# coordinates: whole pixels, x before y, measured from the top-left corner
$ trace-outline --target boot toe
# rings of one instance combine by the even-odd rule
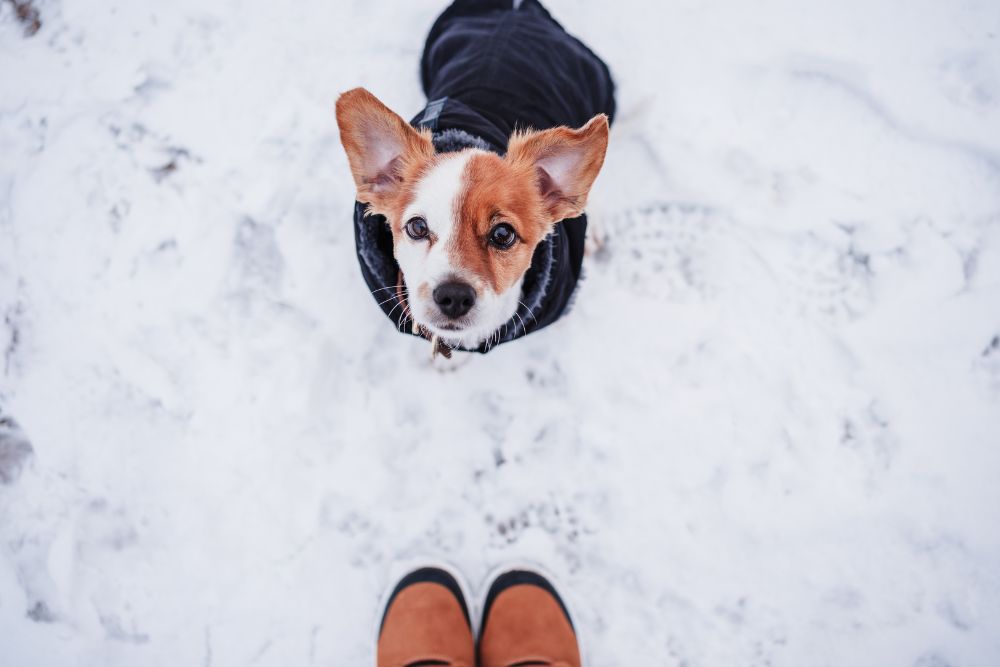
[[[564,603],[550,582],[539,574],[523,570],[514,570],[500,575],[491,586],[486,598],[479,644],[479,658],[481,667],[508,667],[512,665],[565,665],[569,667],[580,667],[579,647],[572,621]]]
[[[474,643],[468,609],[459,584],[452,575],[438,568],[423,568],[407,575],[397,585],[390,596],[381,622],[377,650],[377,667],[402,667],[415,664],[446,665],[453,667],[471,667],[474,663]]]

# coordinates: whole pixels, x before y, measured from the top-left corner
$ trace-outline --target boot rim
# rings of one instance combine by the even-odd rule
[[[489,614],[493,604],[500,594],[514,586],[523,585],[532,585],[542,589],[555,599],[575,635],[576,629],[566,604],[549,579],[535,570],[526,568],[511,568],[502,572],[493,578],[483,602],[479,632],[477,636],[477,655],[479,648],[479,640],[486,630]]]
[[[468,628],[472,631],[471,617],[463,588],[455,575],[439,566],[423,566],[412,570],[400,579],[382,606],[382,612],[378,627],[377,638],[381,637],[385,622],[392,604],[401,592],[413,585],[421,583],[431,583],[443,586],[455,597],[459,604]]]

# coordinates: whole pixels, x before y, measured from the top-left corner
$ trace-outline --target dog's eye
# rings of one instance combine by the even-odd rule
[[[418,240],[426,238],[429,234],[429,230],[425,219],[419,216],[409,219],[404,226],[406,232],[411,239]]]
[[[517,235],[513,227],[507,223],[499,223],[492,228],[489,233],[488,238],[490,244],[500,249],[509,249],[517,239]]]

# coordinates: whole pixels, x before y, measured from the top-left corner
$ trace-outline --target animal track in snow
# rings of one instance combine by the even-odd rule
[[[975,363],[975,368],[979,375],[984,378],[988,389],[995,398],[1000,398],[1000,333],[993,336],[986,346],[984,347]]]
[[[864,470],[864,478],[869,488],[875,487],[894,462],[898,448],[898,443],[889,423],[881,414],[877,404],[873,403],[860,412],[844,416],[839,444],[857,454],[857,464]]]
[[[775,267],[779,280],[785,288],[789,301],[798,312],[804,314],[814,314],[835,319],[851,319],[865,313],[870,303],[869,281],[872,275],[868,254],[854,245],[853,238],[843,247],[825,242],[813,234],[790,239],[790,247],[782,255],[787,259]],[[844,229],[851,236],[850,229]]]
[[[595,259],[599,264],[608,266],[618,280],[633,291],[671,299],[684,295],[703,296],[712,292],[714,278],[708,265],[714,240],[720,236],[726,223],[718,213],[705,206],[674,202],[664,202],[624,211],[601,221],[604,237]]]
[[[520,510],[498,516],[488,512],[484,518],[490,529],[490,545],[496,548],[507,549],[519,542],[529,530],[539,530],[546,534],[555,542],[556,550],[567,562],[567,568],[571,573],[580,567],[580,558],[578,554],[580,539],[593,531],[578,514],[573,503],[561,503],[550,501],[529,503]]]
[[[19,477],[33,455],[34,451],[30,442],[17,423],[10,417],[4,415],[0,407],[0,484],[13,484]]]

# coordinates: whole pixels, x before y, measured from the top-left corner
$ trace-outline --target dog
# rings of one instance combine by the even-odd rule
[[[361,271],[380,307],[400,331],[432,340],[432,354],[461,350],[486,352],[554,322],[566,312],[580,275],[586,227],[584,210],[589,192],[603,164],[615,110],[614,85],[607,65],[552,18],[537,0],[457,0],[438,17],[427,38],[421,61],[421,79],[428,103],[409,124],[362,87],[343,93],[336,102],[336,119],[356,188],[355,235]]]

